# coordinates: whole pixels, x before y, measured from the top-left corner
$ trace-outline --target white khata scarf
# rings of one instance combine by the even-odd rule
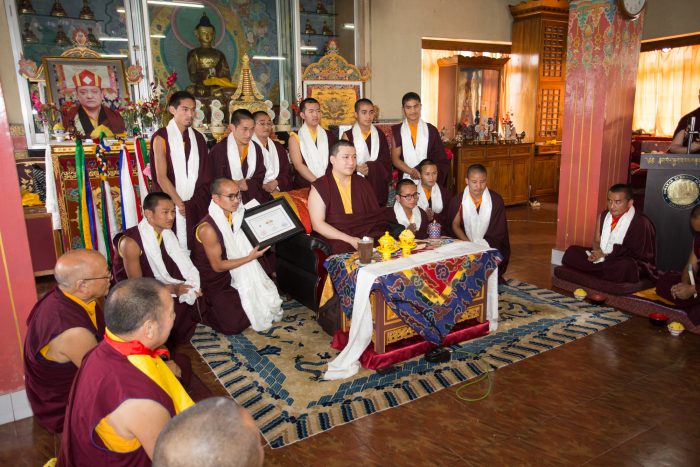
[[[256,169],[257,155],[256,145],[251,142],[248,145],[248,152],[246,158],[248,165],[248,169],[245,177],[242,172],[242,163],[240,159],[240,153],[235,139],[232,134],[229,134],[227,138],[227,159],[229,163],[232,179],[238,181],[244,179],[251,179]]]
[[[379,151],[379,138],[378,131],[374,125],[371,125],[370,132],[371,153],[369,149],[361,129],[358,123],[355,123],[352,128],[353,144],[355,147],[357,155],[357,165],[362,165],[368,162],[377,160]],[[358,175],[365,176],[363,175],[358,172]]]
[[[437,214],[441,213],[443,209],[443,205],[442,194],[440,188],[436,182],[431,189],[431,197],[429,201],[426,195],[424,188],[422,184],[419,184],[418,189],[419,197],[418,202],[418,206],[424,210],[431,208],[433,212]],[[430,204],[432,203],[432,209]]]
[[[614,230],[611,230],[612,216],[609,210],[605,217],[602,228],[600,242],[600,247],[603,253],[607,254],[611,253],[615,244],[622,244],[635,213],[635,209],[633,205],[629,210],[620,217]]]
[[[475,204],[469,192],[469,188],[465,188],[462,201],[462,215],[465,233],[472,242],[488,246],[488,242],[484,240],[484,236],[489,226],[492,209],[492,200],[488,188],[483,192],[479,211],[477,212]]]
[[[420,229],[422,218],[419,207],[417,206],[413,208],[412,213],[413,222],[408,218],[403,208],[400,203],[396,202],[393,207],[397,222],[404,226],[406,229],[412,223],[414,223],[417,231]]]
[[[258,135],[253,134],[252,140],[258,144],[262,150],[266,172],[264,178],[263,183],[267,183],[278,178],[280,168],[278,151],[274,142],[268,138],[268,148],[265,147],[257,136]]]
[[[197,297],[196,293],[200,288],[200,274],[184,250],[180,245],[173,231],[169,229],[163,229],[161,236],[167,253],[177,266],[180,272],[185,279],[184,284],[192,286],[187,293],[179,296],[179,302],[193,305]],[[184,282],[170,276],[164,263],[161,250],[157,240],[156,232],[145,217],[138,223],[138,229],[142,242],[147,260],[156,280],[162,283],[170,285],[180,284]]]
[[[306,165],[317,178],[325,175],[329,161],[329,152],[327,135],[324,129],[319,125],[317,128],[317,136],[315,144],[308,127],[304,122],[298,133],[300,144],[301,153]]]
[[[426,122],[420,119],[417,125],[416,143],[414,147],[409,125],[407,119],[404,119],[401,129],[401,145],[404,162],[409,166],[414,168],[423,160],[427,158],[427,154],[429,138],[428,126]],[[404,178],[410,178],[410,175],[404,173]]]
[[[175,180],[175,187],[178,194],[183,201],[189,201],[193,195],[198,177],[199,163],[199,156],[197,140],[193,128],[187,128],[190,141],[190,153],[186,162],[183,138],[173,118],[166,127],[168,142]],[[176,217],[177,237],[182,248],[189,252],[187,245],[187,228],[185,216],[184,218],[176,208]]]
[[[274,283],[266,274],[258,261],[254,260],[249,262],[230,271],[231,277],[231,286],[238,291],[244,311],[255,331],[261,332],[269,329],[273,322],[280,322],[283,313],[281,308],[282,300]],[[222,233],[227,260],[240,258],[250,253],[252,246],[241,229],[241,225],[245,209],[240,203],[238,210],[233,213],[233,225],[230,225],[222,208],[212,201],[209,207],[208,212]]]

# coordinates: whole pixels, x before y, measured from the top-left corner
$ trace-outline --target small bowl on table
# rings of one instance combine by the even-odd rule
[[[588,298],[592,304],[597,305],[602,305],[607,301],[607,297],[601,294],[592,294],[588,296]]]
[[[660,313],[652,313],[648,315],[648,316],[650,323],[655,326],[665,326],[667,323],[669,318],[666,314]]]
[[[587,297],[587,293],[584,289],[578,288],[573,293],[574,296],[577,300],[582,301]]]

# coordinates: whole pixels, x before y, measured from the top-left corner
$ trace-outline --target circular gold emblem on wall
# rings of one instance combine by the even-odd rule
[[[663,186],[663,197],[667,204],[672,207],[682,209],[690,208],[700,203],[700,180],[693,175],[685,174],[679,174],[668,179]]]

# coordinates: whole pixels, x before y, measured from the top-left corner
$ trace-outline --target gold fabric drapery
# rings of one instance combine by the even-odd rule
[[[635,96],[635,100],[632,129],[642,129],[657,136],[672,136],[678,122],[681,117],[698,107],[698,91],[700,87],[700,45],[673,48],[667,51],[659,50],[643,52],[640,55]]]
[[[422,107],[422,118],[427,122],[436,124],[438,109],[437,109],[438,97],[439,67],[437,63],[438,59],[461,55],[467,57],[474,56],[474,52],[456,50],[450,51],[446,50],[426,49],[422,49],[421,95]],[[505,112],[511,111],[506,106],[506,102],[509,65],[510,61],[504,66],[503,75],[500,80],[501,90],[499,97],[499,118],[503,116]],[[505,55],[498,53],[483,52],[482,55],[497,58],[504,57]]]

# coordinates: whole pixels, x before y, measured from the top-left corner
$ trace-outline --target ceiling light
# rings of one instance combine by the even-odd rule
[[[354,30],[355,29],[355,25],[352,23],[346,23],[342,26],[346,29]]]
[[[274,60],[281,61],[286,59],[285,57],[279,56],[261,56],[258,55],[251,57],[255,60]]]
[[[117,13],[120,13],[125,14],[126,12],[125,8],[123,7],[119,7],[116,9]]]
[[[103,58],[126,58],[129,57],[125,54],[101,54],[99,55]]]
[[[300,46],[300,50],[305,51],[317,51],[318,49],[318,47],[314,46]]]
[[[162,34],[152,34],[149,36],[153,39],[164,39],[166,36]]]
[[[108,37],[104,36],[106,37],[99,37],[98,41],[107,42],[128,42],[128,38],[116,37]]]
[[[151,5],[156,5],[174,7],[179,7],[200,8],[204,8],[203,4],[199,3],[180,1],[151,0],[148,0],[147,3]]]

